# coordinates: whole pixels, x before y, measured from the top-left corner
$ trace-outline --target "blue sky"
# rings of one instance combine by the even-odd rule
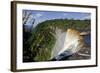
[[[35,20],[34,26],[38,25],[37,24],[46,20],[57,19],[67,19],[65,18],[70,19],[81,19],[79,20],[90,19],[91,18],[91,14],[89,13],[75,12],[67,12],[53,11],[44,11],[30,10],[22,10],[24,11],[33,13],[32,14],[30,18],[26,24],[27,25],[31,25],[31,19],[34,18]]]

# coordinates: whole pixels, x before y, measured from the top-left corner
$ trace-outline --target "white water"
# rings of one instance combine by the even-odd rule
[[[58,56],[59,55],[65,51],[69,50],[68,51],[70,50],[73,54],[74,53],[78,51],[82,48],[83,44],[83,38],[84,37],[80,36],[80,32],[76,30],[70,29],[69,29],[65,32],[63,32],[59,29],[57,29],[56,34],[56,40],[57,40],[51,54],[51,59]]]
[[[60,50],[64,47],[64,43],[66,35],[66,32],[63,32],[59,29],[57,29],[56,34],[55,38],[56,36],[56,42],[51,54],[51,59],[57,56]]]

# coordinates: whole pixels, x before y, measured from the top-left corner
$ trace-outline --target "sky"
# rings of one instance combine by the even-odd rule
[[[29,19],[26,24],[27,25],[31,25],[32,22],[30,21],[33,19],[35,19],[35,22],[33,26],[34,27],[39,23],[47,20],[56,19],[76,19],[74,20],[79,19],[79,20],[90,19],[91,18],[91,14],[89,13],[75,12],[67,12],[53,11],[46,11],[32,10],[23,10],[23,12],[26,11],[27,13],[31,12],[32,13]]]

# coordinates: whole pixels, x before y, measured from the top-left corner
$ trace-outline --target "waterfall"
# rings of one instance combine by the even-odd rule
[[[68,54],[68,51],[73,54],[74,53],[75,53],[81,49],[83,45],[83,41],[84,41],[83,37],[81,36],[79,31],[74,29],[68,29],[67,31],[63,32],[59,29],[56,31],[56,40],[57,40],[55,45],[53,49],[51,54],[51,58],[57,57],[59,55],[65,52],[66,50]]]
[[[57,29],[56,27],[56,37],[55,35],[56,41],[55,46],[53,48],[51,54],[51,59],[57,56],[59,52],[61,49],[62,48],[63,48],[66,35],[66,32],[62,32],[62,30],[61,29]]]

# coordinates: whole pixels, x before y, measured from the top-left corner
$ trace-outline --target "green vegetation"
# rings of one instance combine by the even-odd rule
[[[56,36],[55,38],[56,33],[54,33],[58,30],[56,28],[60,29],[64,32],[65,30],[66,32],[68,28],[71,28],[81,30],[89,30],[91,29],[90,20],[79,20],[69,19],[71,20],[67,19],[56,19],[52,20],[47,20],[38,24],[31,32],[26,32],[25,30],[27,29],[23,28],[23,39],[24,37],[23,42],[23,52],[24,50],[23,55],[23,61],[26,62],[41,61],[45,61],[50,60],[51,54],[52,49],[55,44],[56,40]]]

